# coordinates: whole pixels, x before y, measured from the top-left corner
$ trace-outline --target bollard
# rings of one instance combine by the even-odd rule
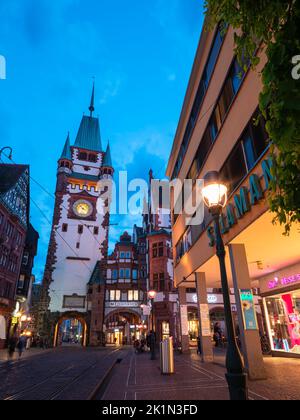
[[[174,374],[175,371],[174,366],[174,358],[173,339],[169,338],[160,343],[160,355],[161,369],[161,373],[164,375],[169,375]]]

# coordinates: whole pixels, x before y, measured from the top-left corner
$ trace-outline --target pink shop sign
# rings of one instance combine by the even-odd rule
[[[280,279],[277,277],[274,278],[274,280],[270,281],[268,284],[269,289],[274,289],[281,286],[288,286],[295,283],[300,283],[300,274],[296,274],[296,275],[291,276]]]

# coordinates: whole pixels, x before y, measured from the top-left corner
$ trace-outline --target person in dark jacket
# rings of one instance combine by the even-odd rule
[[[24,331],[22,331],[17,344],[17,348],[19,353],[19,358],[21,358],[23,353],[26,348],[27,341],[27,337],[24,335]]]
[[[9,338],[8,345],[8,353],[9,359],[12,359],[14,355],[18,341],[18,339],[16,333]]]

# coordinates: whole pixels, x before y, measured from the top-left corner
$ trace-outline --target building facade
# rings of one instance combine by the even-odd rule
[[[266,59],[261,49],[257,51],[261,59],[258,72],[241,68],[234,53],[234,31],[229,26],[225,34],[220,26],[213,31],[202,33],[166,173],[172,180],[203,179],[208,172],[217,170],[228,188],[228,203],[220,220],[223,238],[227,248],[226,262],[230,287],[234,288],[240,329],[243,337],[242,346],[247,368],[253,378],[265,376],[261,355],[257,320],[253,312],[251,325],[245,321],[244,300],[248,296],[248,302],[253,302],[252,289],[260,287],[264,279],[284,278],[299,261],[299,240],[298,227],[294,226],[289,237],[282,236],[283,228],[272,224],[273,216],[269,211],[267,196],[270,183],[272,162],[269,157],[269,143],[264,120],[259,114],[258,101],[262,86],[259,70],[265,65]],[[198,308],[202,327],[202,339],[208,344],[208,314],[206,289],[221,287],[218,260],[216,256],[214,227],[210,214],[205,209],[203,223],[188,227],[186,214],[176,214],[172,203],[173,247],[175,266],[175,284],[179,287],[182,339],[184,349],[188,347],[187,306],[184,289],[197,287],[199,302]],[[270,343],[280,341],[281,353],[297,352],[297,340],[291,339],[291,331],[297,330],[300,321],[297,312],[297,293],[295,298],[281,299],[281,309],[269,324]],[[284,345],[274,326],[284,312],[285,316],[283,331],[288,345]]]
[[[79,337],[82,344],[101,345],[103,321],[98,323],[99,316],[98,307],[94,305],[101,297],[98,291],[100,279],[95,279],[95,272],[101,279],[105,274],[105,269],[108,251],[109,211],[109,184],[113,176],[110,145],[104,153],[101,141],[99,119],[94,117],[94,90],[93,90],[89,116],[83,116],[74,145],[70,145],[70,136],[68,135],[62,154],[58,162],[56,196],[52,229],[43,283],[43,292],[41,298],[43,310],[47,304],[48,328],[52,324],[51,334],[54,340],[54,345],[61,344],[62,340],[62,330],[66,321],[74,319],[80,322],[83,335]],[[98,294],[94,300],[93,293]]]
[[[134,237],[136,242],[133,242],[132,237],[126,232],[120,237],[120,241],[116,244],[113,254],[109,256],[107,264],[107,273],[105,297],[105,319],[106,341],[109,344],[115,344],[120,345],[127,344],[131,344],[134,340],[146,335],[148,328],[147,320],[143,315],[142,305],[147,302],[147,277],[145,269],[146,263],[146,253],[142,250],[145,250],[146,242],[145,236],[141,235],[139,230],[134,229],[135,233]]]
[[[25,165],[9,165],[1,164],[0,167],[0,348],[4,347],[10,334],[17,328],[20,315],[20,304],[17,300],[16,292],[20,276],[20,272],[27,233],[29,225],[29,167]]]

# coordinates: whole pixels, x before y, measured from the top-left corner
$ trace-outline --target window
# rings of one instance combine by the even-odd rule
[[[80,249],[80,243],[78,241],[76,244],[76,249]]]
[[[3,297],[8,299],[11,298],[12,283],[11,285],[11,283],[6,281],[4,286]]]
[[[120,301],[121,299],[121,291],[117,290],[111,290],[110,293],[110,301]]]
[[[139,294],[138,290],[129,290],[128,293],[128,301],[139,301]]]
[[[131,252],[127,252],[126,255],[126,259],[130,259],[131,257]]]
[[[156,272],[153,276],[153,284],[154,290],[159,291],[159,276]]]
[[[120,257],[121,259],[125,259],[125,254],[126,256],[125,252],[120,252]]]
[[[133,268],[132,275],[133,280],[137,280],[138,278],[138,272],[135,268],[134,270]]]
[[[235,95],[237,93],[241,85],[244,72],[240,65],[239,64],[237,59],[235,59],[234,63],[231,70],[230,75],[232,83],[232,87]]]
[[[87,154],[88,153],[83,152],[80,152],[79,155],[79,160],[82,161],[87,161],[87,157],[88,159]]]
[[[20,277],[18,283],[18,289],[23,289],[24,287],[25,279],[25,275],[20,275]]]
[[[114,269],[112,272],[112,276],[113,280],[117,280],[118,278],[118,270]]]
[[[120,279],[124,279],[125,278],[124,273],[124,269],[120,269],[119,274],[120,274],[119,277]]]
[[[24,252],[23,258],[22,260],[22,264],[23,266],[27,266],[29,261],[29,252]]]
[[[153,244],[152,252],[153,258],[157,258],[158,254],[158,244]]]
[[[68,230],[68,224],[63,224],[62,227],[62,232],[66,233]]]
[[[83,234],[83,225],[79,225],[78,228],[78,234]]]
[[[97,161],[97,156],[94,154],[89,154],[88,160],[91,162],[96,163]]]
[[[165,277],[164,273],[160,273],[159,278],[159,291],[161,292],[165,291]]]
[[[172,175],[172,179],[176,178],[178,174],[192,133],[195,126],[198,115],[204,98],[211,78],[213,72],[216,64],[217,60],[224,38],[222,34],[222,25],[220,24],[215,37],[202,78],[199,85],[190,116],[183,139],[182,143],[176,164]]]
[[[229,194],[235,189],[247,173],[247,170],[243,152],[242,144],[238,142],[238,144],[233,151],[226,163],[221,172],[221,176],[227,184],[228,186],[228,190]]]
[[[99,228],[98,227],[94,227],[94,235],[98,235],[99,233]]]
[[[158,255],[159,257],[163,257],[164,255],[164,243],[162,242],[158,244]]]
[[[126,269],[125,272],[125,277],[126,279],[130,279],[131,277],[131,269]]]
[[[243,138],[243,145],[246,158],[248,171],[252,169],[259,158],[263,153],[266,149],[268,145],[268,135],[265,128],[261,117],[258,123],[256,122],[257,114],[252,123],[250,123],[247,129],[244,133]]]

